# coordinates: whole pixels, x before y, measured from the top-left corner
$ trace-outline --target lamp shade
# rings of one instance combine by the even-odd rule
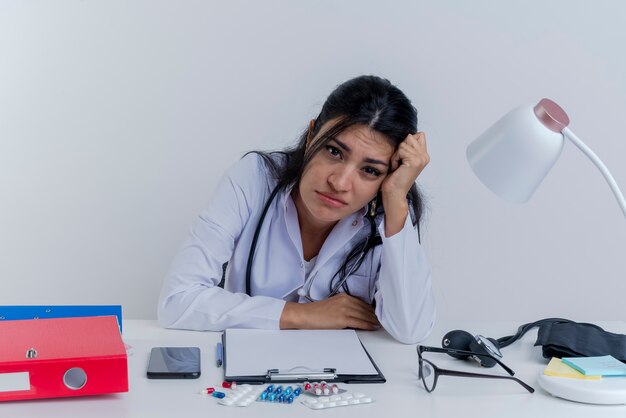
[[[567,115],[557,104],[548,99],[542,99],[538,104],[522,106],[513,110],[504,116],[469,145],[466,153],[468,161],[477,177],[491,190],[504,199],[516,203],[522,203],[528,201],[561,154],[564,144],[564,137],[561,132],[570,123]]]

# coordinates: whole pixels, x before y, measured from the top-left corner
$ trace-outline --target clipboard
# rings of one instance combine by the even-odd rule
[[[358,337],[355,330],[270,330],[248,329],[228,329],[222,334],[224,381],[253,384],[274,383],[289,383],[322,381],[340,383],[385,383],[386,379]]]

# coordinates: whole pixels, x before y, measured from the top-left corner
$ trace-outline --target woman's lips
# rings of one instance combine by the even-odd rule
[[[316,192],[321,201],[328,206],[336,208],[340,208],[346,205],[347,205],[347,203],[331,195],[320,192]]]

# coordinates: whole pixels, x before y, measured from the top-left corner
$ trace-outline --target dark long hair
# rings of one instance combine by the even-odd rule
[[[348,128],[354,125],[364,125],[383,134],[392,141],[395,149],[404,141],[408,134],[415,134],[417,130],[417,111],[403,92],[385,79],[372,75],[356,77],[341,84],[328,96],[312,128],[307,128],[294,146],[281,151],[273,152],[251,151],[260,155],[277,181],[278,190],[299,184],[306,166],[315,155],[332,139]],[[363,243],[357,243],[333,278],[343,279],[349,272],[358,269],[368,251],[381,242],[380,237],[373,238],[376,233],[375,221],[384,211],[379,192],[375,216],[368,216],[372,233]],[[423,198],[414,183],[407,194],[413,226],[417,226],[419,238],[419,228],[424,208]],[[314,138],[329,120],[337,120],[334,124],[307,148],[308,138]],[[344,284],[343,289],[349,294],[348,285]],[[275,153],[282,154],[283,158],[275,158]]]
[[[286,157],[280,161],[272,157],[273,152],[253,151],[261,156],[277,181],[279,189],[298,184],[306,166],[316,153],[323,149],[330,140],[351,126],[359,124],[364,125],[383,134],[392,141],[395,149],[410,134],[417,133],[417,111],[403,92],[385,79],[375,76],[360,76],[340,84],[328,97],[315,121],[313,130],[306,128],[294,146],[278,152]],[[418,227],[424,210],[423,199],[415,183],[406,195],[411,207],[411,214],[413,225]],[[307,138],[314,138],[325,123],[334,119],[338,121],[307,149]],[[379,211],[384,211],[381,200],[378,203]]]

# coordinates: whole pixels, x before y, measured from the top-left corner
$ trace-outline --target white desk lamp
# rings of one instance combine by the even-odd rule
[[[563,109],[553,101],[544,98],[536,105],[521,106],[505,115],[467,147],[467,159],[477,177],[492,191],[506,200],[517,203],[527,202],[558,158],[564,145],[564,138],[570,139],[599,169],[609,184],[625,216],[626,216],[626,201],[614,179],[607,168],[597,156],[568,128],[569,118]]]
[[[552,101],[544,98],[536,105],[522,106],[508,113],[470,144],[467,149],[467,159],[477,177],[492,191],[506,200],[517,203],[523,203],[529,199],[558,158],[564,145],[564,138],[570,139],[600,170],[609,184],[625,216],[626,216],[626,201],[615,181],[602,161],[568,128],[569,118],[562,108]],[[547,376],[541,373],[538,379],[539,384],[548,392],[555,396],[579,402],[599,404],[626,404],[626,379],[616,378],[608,378],[597,381]]]

